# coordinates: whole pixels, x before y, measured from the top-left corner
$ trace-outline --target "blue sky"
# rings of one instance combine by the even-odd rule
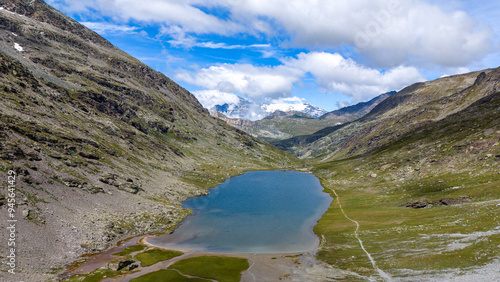
[[[330,111],[342,106],[364,101],[384,92],[400,89],[415,82],[435,79],[444,76],[500,66],[500,1],[439,0],[196,0],[48,0],[47,2],[100,34],[118,47],[171,78],[195,94],[206,107],[225,102],[235,102],[238,95],[256,103],[307,102]]]

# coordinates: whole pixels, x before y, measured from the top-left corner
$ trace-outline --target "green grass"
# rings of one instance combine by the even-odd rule
[[[131,253],[141,251],[145,249],[147,247],[144,245],[132,245],[134,246],[129,246],[122,249],[122,251],[112,254],[118,256],[123,256],[131,254]]]
[[[201,257],[197,257],[181,260],[169,267],[178,270],[184,274],[216,280],[220,282],[236,282],[240,281],[242,272],[249,268],[249,264],[247,259],[228,257],[203,256]]]
[[[183,254],[182,252],[176,251],[165,250],[157,248],[153,248],[140,253],[135,255],[134,258],[135,259],[141,262],[141,266],[144,267],[150,266],[155,264],[161,261],[169,260],[170,259],[179,256]]]
[[[176,270],[162,269],[157,271],[149,273],[145,275],[130,280],[130,282],[184,282],[211,281],[209,280],[194,278],[189,278],[180,274]]]
[[[356,157],[317,165],[314,172],[320,179],[327,192],[334,196],[329,188],[334,188],[339,196],[343,209],[349,217],[359,222],[360,226],[359,235],[368,251],[374,258],[380,268],[397,275],[400,269],[434,271],[454,269],[463,269],[486,264],[499,255],[500,233],[496,230],[500,217],[496,203],[487,201],[500,199],[500,176],[495,168],[496,164],[491,160],[469,166],[466,156],[451,170],[445,167],[447,164],[422,164],[414,161],[416,151],[400,150],[394,152]],[[335,198],[330,208],[319,221],[314,230],[316,234],[326,236],[325,245],[318,253],[318,258],[338,267],[366,275],[376,275],[366,255],[361,249],[354,235],[355,224],[343,217]],[[459,205],[445,206],[436,205],[422,209],[405,208],[398,205],[422,199],[434,201],[447,197],[456,198],[462,196],[471,196],[473,202]],[[411,173],[401,179],[400,174],[408,167],[412,167]],[[377,178],[367,177],[370,172],[378,173]],[[385,169],[380,168],[388,164],[392,164]]]

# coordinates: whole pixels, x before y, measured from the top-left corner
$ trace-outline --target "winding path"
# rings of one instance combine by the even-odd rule
[[[251,268],[254,266],[255,262],[252,257],[253,256],[257,255],[255,254],[253,254],[249,256],[248,259],[249,260],[251,261],[251,265],[249,267],[246,271],[250,274],[254,282],[255,280],[256,282],[256,279],[254,275],[251,271]]]
[[[336,199],[341,211],[345,217],[347,219],[356,224],[355,236],[356,238],[359,242],[360,246],[364,252],[365,252],[369,259],[373,267],[378,273],[382,278],[388,281],[392,281],[392,277],[388,274],[382,270],[378,268],[375,261],[371,255],[365,248],[362,241],[359,237],[358,235],[358,231],[360,226],[358,222],[348,217],[344,211],[340,202],[339,196],[333,188],[331,188],[336,197]]]

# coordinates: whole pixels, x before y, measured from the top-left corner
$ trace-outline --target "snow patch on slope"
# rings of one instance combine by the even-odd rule
[[[24,51],[24,48],[20,45],[17,43],[16,44],[15,42],[14,47],[17,51],[22,52]]]

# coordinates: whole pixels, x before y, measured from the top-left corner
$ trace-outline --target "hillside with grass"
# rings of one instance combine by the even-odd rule
[[[313,172],[320,178],[325,189],[336,199],[315,228],[315,232],[324,239],[324,245],[317,257],[331,264],[367,276],[378,276],[375,266],[394,277],[411,280],[428,279],[438,280],[457,279],[462,275],[482,273],[483,277],[494,277],[494,269],[498,267],[500,236],[500,116],[500,95],[498,88],[500,68],[441,79],[411,86],[389,98],[362,119],[335,129],[325,137],[315,140],[295,151],[302,157],[308,157],[314,164]],[[356,238],[356,225],[352,220],[359,223],[357,234],[377,265],[372,264]]]
[[[6,179],[10,170],[16,173],[18,233],[22,234],[18,256],[23,257],[17,268],[27,281],[36,281],[43,275],[54,276],[67,263],[77,259],[80,255],[105,250],[120,240],[140,234],[172,229],[189,212],[182,208],[180,202],[188,197],[206,193],[207,188],[212,187],[230,177],[249,170],[287,168],[297,163],[295,158],[211,116],[190,93],[168,78],[115,47],[105,39],[41,1],[0,1],[0,163],[1,175]],[[0,194],[0,205],[4,212],[7,207],[7,196],[3,190]],[[0,246],[1,254],[6,254],[7,245]]]

